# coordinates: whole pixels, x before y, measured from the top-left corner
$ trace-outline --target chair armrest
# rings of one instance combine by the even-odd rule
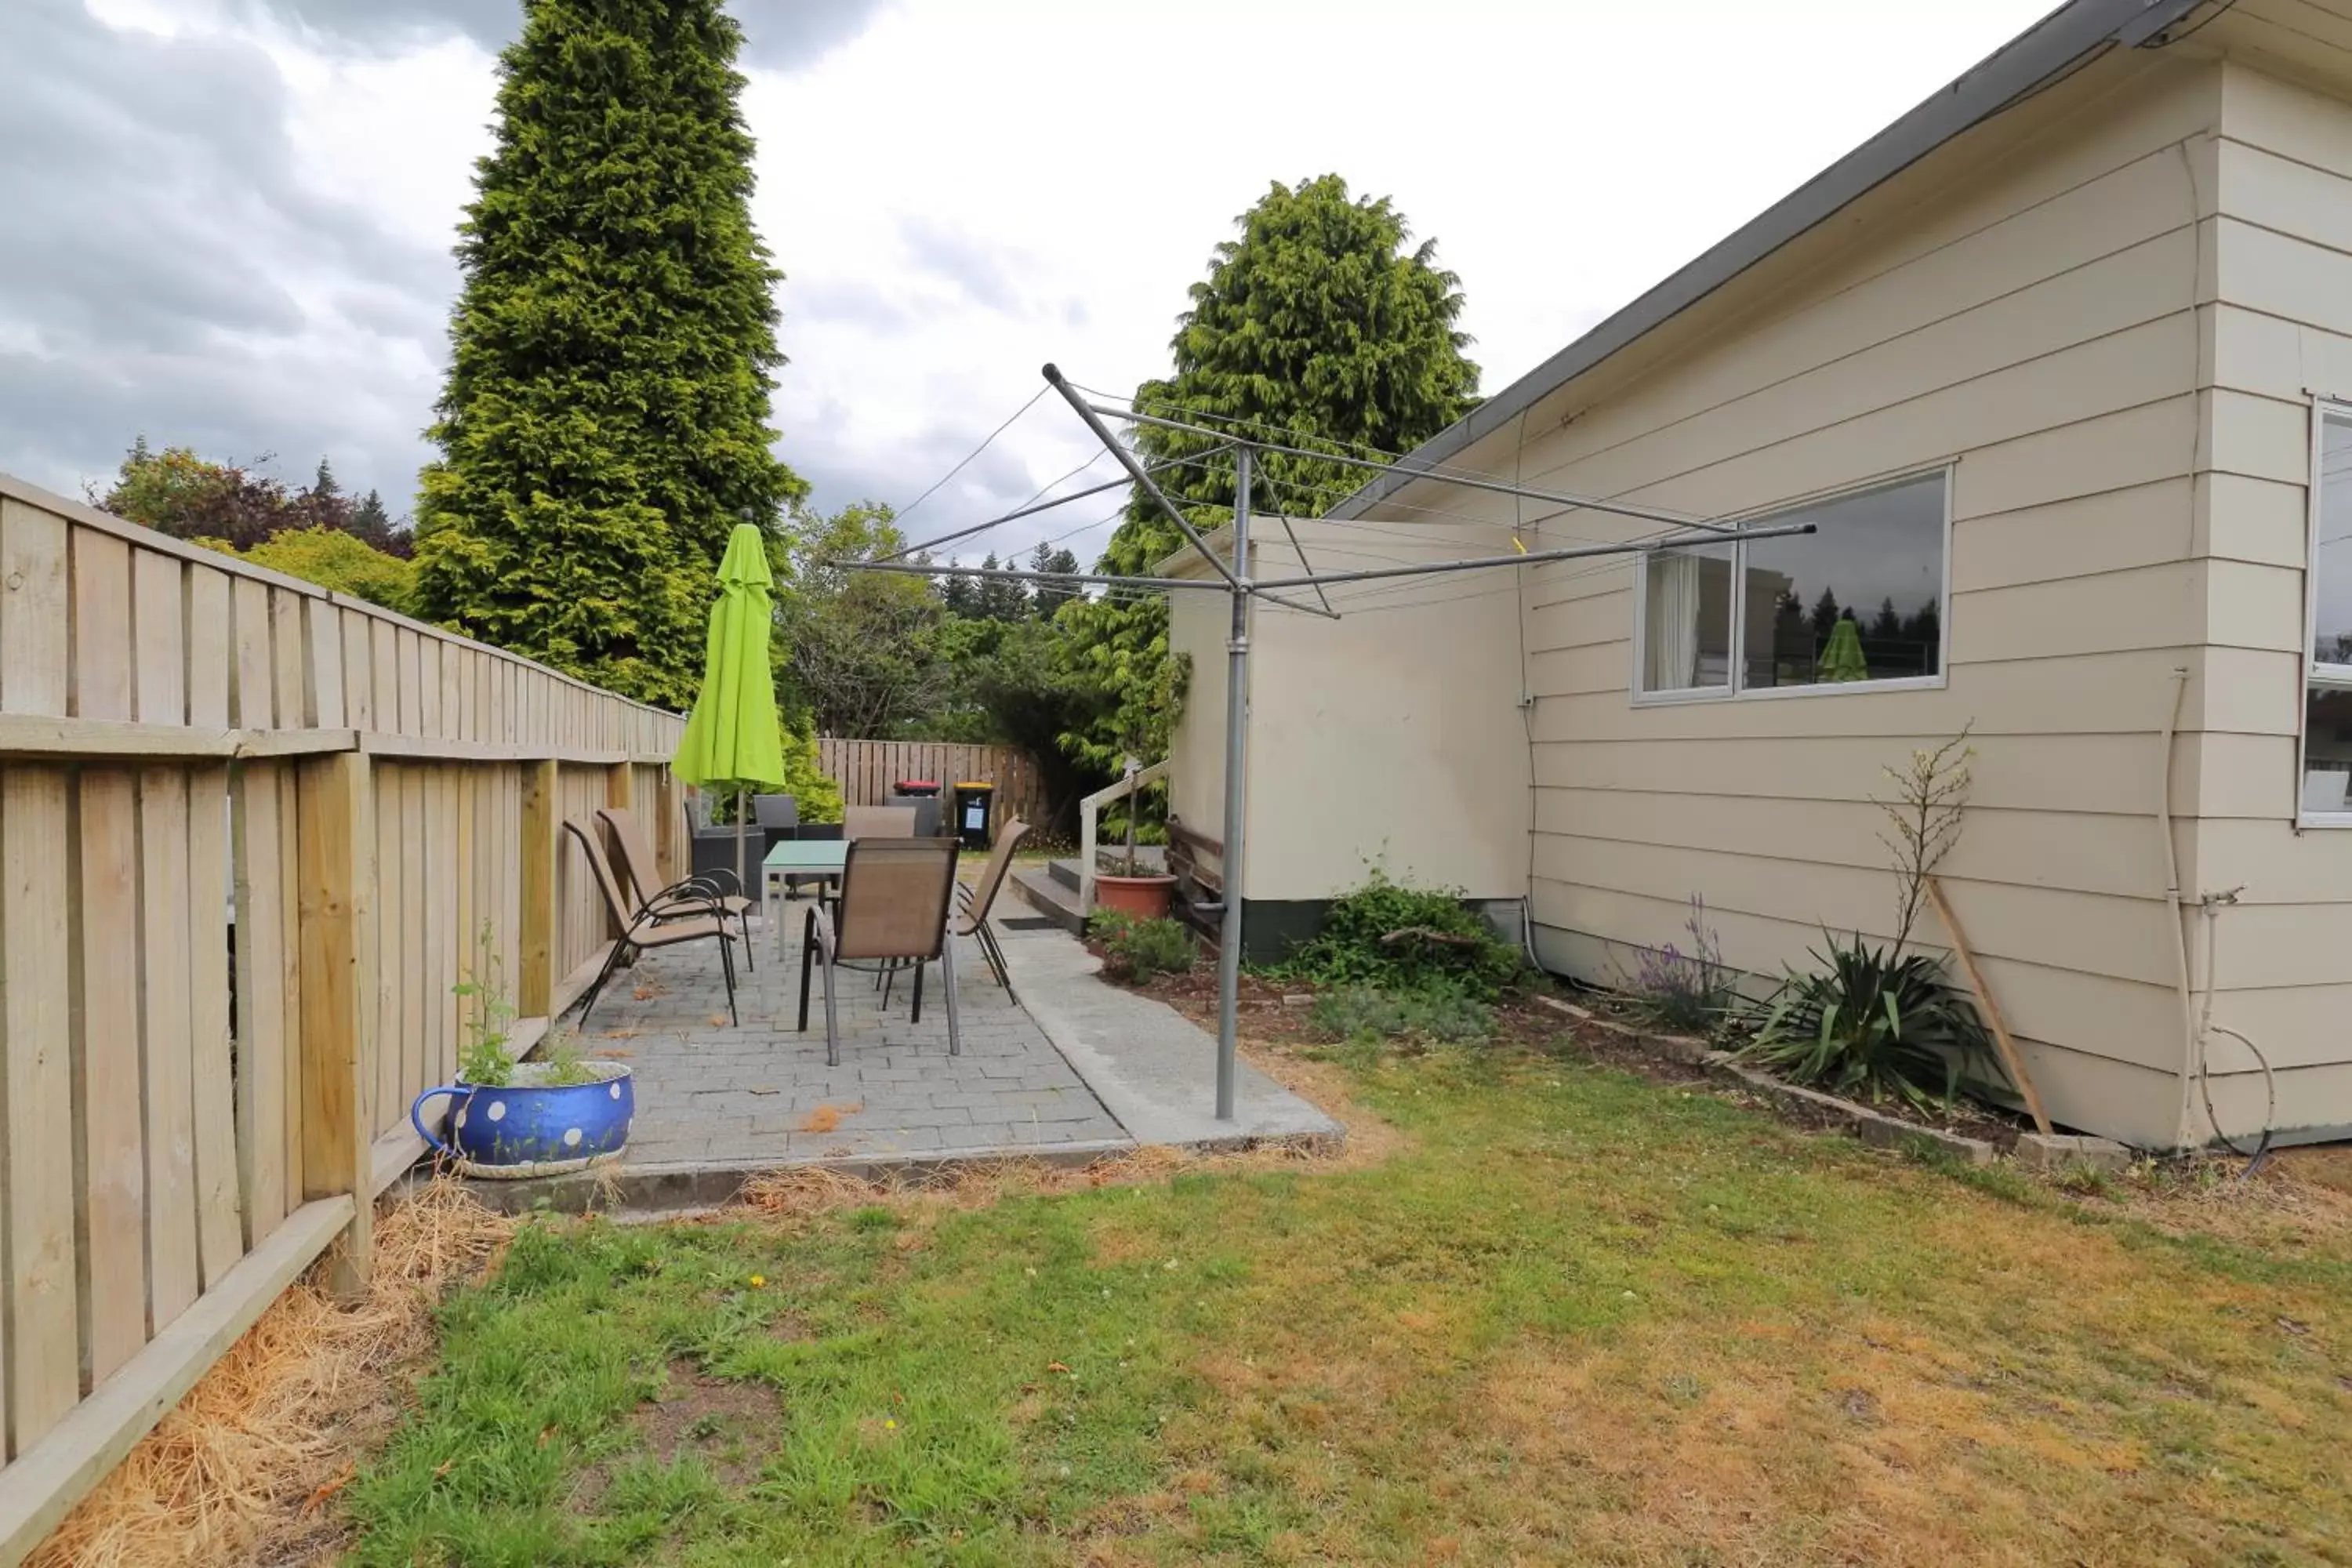
[[[724,922],[728,915],[718,896],[696,885],[689,879],[656,895],[637,911],[632,926],[653,927],[689,919],[709,918]]]
[[[710,883],[712,897],[728,896],[730,892],[735,896],[746,896],[743,884],[731,868],[721,867],[697,873],[686,880]]]
[[[820,956],[828,963],[832,963],[835,942],[833,921],[823,902],[812,906],[811,917],[814,938]]]

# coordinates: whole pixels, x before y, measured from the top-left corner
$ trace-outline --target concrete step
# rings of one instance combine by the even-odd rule
[[[1053,879],[1074,892],[1079,886],[1080,859],[1072,856],[1049,862],[1048,869]],[[1139,868],[1143,874],[1153,875],[1164,872],[1166,866],[1166,849],[1159,846],[1139,846],[1137,855]],[[1124,858],[1123,846],[1098,847],[1099,869],[1108,870],[1122,862]]]
[[[1075,869],[1066,886],[1051,868],[1023,867],[1013,869],[1009,878],[1011,889],[1034,909],[1073,934],[1082,934],[1086,922],[1078,906]]]

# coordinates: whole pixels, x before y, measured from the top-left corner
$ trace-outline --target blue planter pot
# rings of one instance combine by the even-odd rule
[[[446,1085],[426,1089],[411,1105],[412,1124],[433,1148],[456,1159],[467,1175],[502,1178],[560,1174],[618,1154],[625,1143],[634,1110],[634,1082],[626,1064],[592,1060],[582,1065],[596,1077],[584,1084],[549,1085],[539,1081],[548,1071],[542,1063],[526,1062],[516,1066],[513,1083],[502,1086]],[[451,1098],[446,1139],[426,1124],[425,1106],[437,1096]]]

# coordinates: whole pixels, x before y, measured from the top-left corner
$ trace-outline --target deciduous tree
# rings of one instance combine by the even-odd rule
[[[1462,416],[1476,401],[1477,368],[1464,355],[1470,340],[1455,327],[1464,303],[1455,275],[1438,266],[1433,240],[1413,245],[1408,222],[1387,197],[1353,197],[1342,178],[1328,174],[1292,187],[1277,183],[1237,221],[1238,236],[1218,245],[1171,341],[1173,374],[1139,386],[1135,400],[1147,410],[1320,450],[1406,452]],[[1116,766],[1118,752],[1141,735],[1148,749],[1164,750],[1169,721],[1165,604],[1152,596],[1104,595],[1066,605],[1057,620],[1072,633],[1078,668],[1117,699],[1111,711],[1064,742],[1098,766]],[[1161,486],[1202,531],[1228,522],[1234,492],[1234,459],[1205,437],[1141,426],[1135,442],[1147,460],[1196,459],[1160,477]],[[1361,475],[1326,461],[1276,457],[1265,462],[1255,505],[1315,516],[1354,489]],[[1183,542],[1179,530],[1139,495],[1101,557],[1100,571],[1145,575]]]

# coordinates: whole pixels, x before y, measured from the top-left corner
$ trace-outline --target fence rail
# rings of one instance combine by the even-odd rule
[[[819,740],[820,763],[826,774],[841,784],[845,805],[886,805],[892,786],[900,779],[929,780],[949,787],[959,782],[987,782],[997,785],[996,812],[999,821],[1016,815],[1034,824],[1044,819],[1045,808],[1039,770],[1030,754],[1018,747],[923,742],[901,742],[823,737]]]
[[[337,1281],[356,1289],[370,1268],[373,1198],[422,1152],[404,1114],[411,1096],[453,1073],[463,1020],[453,987],[469,971],[479,931],[532,1040],[592,975],[611,935],[593,886],[559,846],[560,817],[614,803],[645,807],[669,864],[680,861],[678,792],[666,767],[683,722],[514,656],[161,535],[0,476],[0,1564],[16,1563],[293,1279],[340,1238]]]

